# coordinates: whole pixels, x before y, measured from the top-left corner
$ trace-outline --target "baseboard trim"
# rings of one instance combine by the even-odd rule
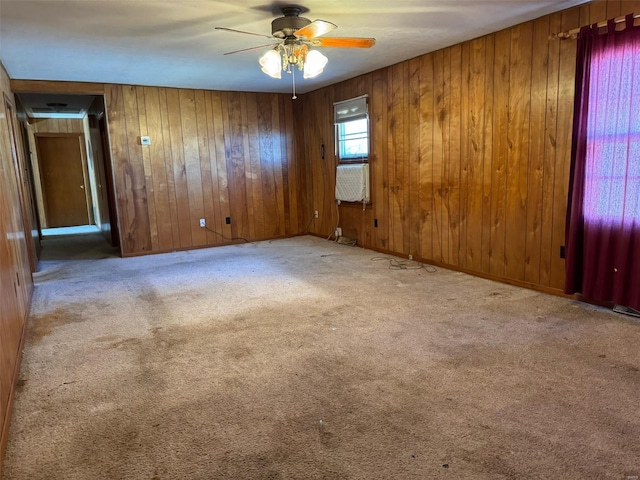
[[[195,250],[235,245],[242,245],[257,242],[291,238],[299,236],[301,234],[290,234],[281,236],[263,238],[250,240],[249,238],[247,242],[243,240],[235,240],[231,242],[219,243],[176,248],[160,250],[144,251],[140,252],[124,253],[120,254],[122,258],[129,258],[150,255]]]
[[[449,270],[468,274],[473,276],[532,290],[566,298],[585,301],[576,294],[566,294],[560,289],[508,278],[455,266],[448,264],[423,258],[415,255],[412,259],[418,262]],[[408,259],[408,255],[402,254],[388,250],[369,246],[357,245],[376,252],[401,258]],[[321,235],[314,233],[309,233],[309,235],[327,240],[326,236]]]
[[[22,353],[24,345],[27,323],[32,304],[34,289],[35,288],[32,283],[21,334],[13,375],[7,408],[3,424],[2,432],[0,432],[0,480],[3,478],[3,469],[4,461],[8,440],[12,414],[14,398],[21,367]]]

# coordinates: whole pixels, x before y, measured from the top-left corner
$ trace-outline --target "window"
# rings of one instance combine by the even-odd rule
[[[369,149],[369,133],[367,99],[367,95],[341,102],[334,103],[334,116],[336,128],[336,154],[340,163],[368,162]]]
[[[607,48],[599,49],[592,55],[590,77],[591,81],[588,100],[589,108],[587,124],[587,138],[584,207],[584,214],[587,221],[615,224],[640,224],[640,164],[637,160],[640,155],[640,89],[633,83],[640,73],[640,63],[632,61],[635,55],[629,44],[621,44]],[[635,50],[640,51],[639,41]]]
[[[358,119],[338,124],[337,128],[338,156],[341,161],[348,161],[359,160],[368,158],[368,119]]]
[[[605,32],[596,25],[582,27],[579,34],[577,50],[576,95],[566,237],[566,293],[580,292],[583,297],[592,301],[614,303],[640,311],[640,250],[638,241],[640,234],[640,111],[640,26],[634,26],[634,15],[630,14],[625,17],[625,28],[617,28],[615,19],[608,20]]]

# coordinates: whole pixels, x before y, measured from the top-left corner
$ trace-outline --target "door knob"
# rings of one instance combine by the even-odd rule
[[[86,188],[82,185],[79,187],[82,189]]]

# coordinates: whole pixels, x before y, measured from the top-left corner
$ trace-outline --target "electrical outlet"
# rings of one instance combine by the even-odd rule
[[[199,221],[200,227],[204,228],[205,226],[206,228],[206,222],[204,218],[201,218]]]
[[[225,220],[226,224],[229,224],[227,225],[231,224],[231,217],[226,217]]]
[[[409,260],[413,260],[413,256],[410,254],[408,257]]]
[[[338,237],[342,236],[342,231],[341,227],[336,227],[335,232],[335,236]]]
[[[319,217],[319,213],[316,209],[314,212],[314,218],[318,218]]]

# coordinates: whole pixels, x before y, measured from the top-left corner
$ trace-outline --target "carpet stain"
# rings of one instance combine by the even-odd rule
[[[83,322],[84,320],[82,313],[78,312],[71,308],[59,308],[49,312],[35,316],[29,320],[30,325],[28,331],[28,338],[33,344],[37,344],[44,338],[50,335],[56,328],[75,323]]]
[[[136,338],[126,338],[109,344],[108,348],[113,349],[136,349],[143,344],[143,340]]]
[[[247,246],[243,252],[264,249],[265,281],[259,288],[241,272],[254,271],[256,260],[233,254],[237,247],[189,252],[194,262],[171,262],[185,257],[182,253],[113,261],[111,267],[96,265],[85,290],[92,295],[58,313],[60,318],[31,317],[27,328],[49,329],[50,341],[26,347],[21,378],[30,382],[16,398],[15,420],[5,465],[6,480],[177,479],[327,480],[434,479],[452,480],[620,478],[634,473],[640,453],[637,433],[640,428],[640,358],[637,347],[638,327],[594,310],[574,307],[564,299],[526,292],[442,270],[426,280],[414,271],[391,271],[370,261],[371,253],[350,248],[345,255],[319,239],[301,239]],[[323,280],[312,252],[330,255],[339,265]],[[206,261],[209,276],[224,274],[235,287],[228,291],[203,274]],[[300,280],[294,296],[281,295],[291,277]],[[68,321],[69,311],[84,322],[56,333]],[[36,309],[52,297],[45,282]],[[78,301],[76,285],[61,301]],[[193,289],[207,293],[194,304]],[[95,298],[106,299],[109,304],[95,309]],[[86,273],[86,264],[73,268]],[[97,284],[107,290],[96,295]],[[408,288],[394,289],[399,282]]]
[[[99,337],[98,337],[93,340],[98,343],[113,342],[119,338],[121,338],[116,335],[107,335]]]

